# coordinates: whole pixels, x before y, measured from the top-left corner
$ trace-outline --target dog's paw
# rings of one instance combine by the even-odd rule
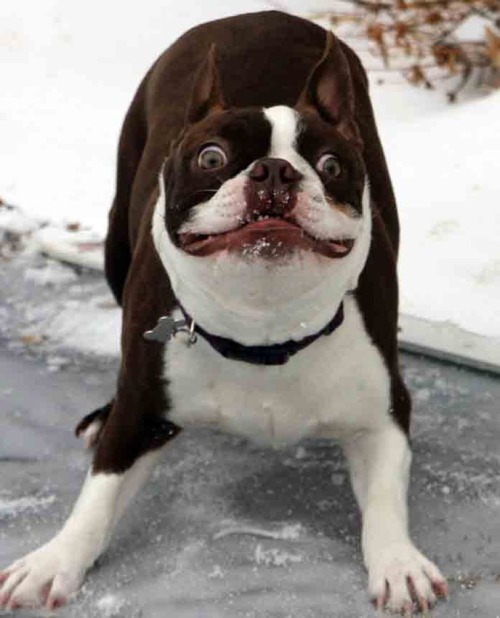
[[[6,569],[0,572],[0,608],[11,610],[23,607],[39,607],[44,606],[50,609],[54,609],[65,604],[71,595],[77,591],[83,579],[85,571],[77,562],[72,554],[71,547],[64,543],[57,537],[44,546],[15,562]]]
[[[413,607],[417,607],[423,612],[427,612],[434,604],[438,597],[448,597],[448,586],[446,580],[437,567],[424,556],[409,542],[388,547],[374,556],[368,566],[369,574],[369,592],[374,604],[377,609],[385,609],[397,613],[402,613],[406,616],[413,616]]]

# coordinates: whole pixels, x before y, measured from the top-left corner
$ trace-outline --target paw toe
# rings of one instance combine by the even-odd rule
[[[411,608],[413,604],[410,595],[407,585],[402,581],[394,580],[389,583],[389,597],[385,607],[395,613],[399,613],[407,608]]]
[[[415,600],[422,611],[428,611],[429,607],[435,603],[436,599],[430,582],[423,572],[423,571],[414,569],[408,577],[408,585],[410,589],[412,598]]]
[[[432,586],[433,590],[438,597],[444,598],[448,598],[449,594],[449,589],[447,581],[444,579],[440,580],[432,580]]]
[[[63,606],[67,603],[67,599],[65,596],[59,595],[55,596],[51,595],[50,596],[47,600],[46,605],[45,605],[47,609],[52,610],[59,608]]]
[[[0,605],[12,610],[18,607],[38,607],[45,606],[52,610],[65,604],[70,595],[76,592],[83,578],[84,569],[75,564],[72,556],[60,553],[60,548],[49,543],[11,566],[3,572],[3,582],[0,586]]]
[[[448,585],[446,580],[439,568],[422,555],[421,558],[422,570],[430,581],[436,593],[440,596],[448,596]]]
[[[437,567],[420,554],[415,548],[410,546],[392,550],[385,553],[370,571],[370,593],[375,602],[377,608],[383,607],[392,612],[410,616],[414,615],[414,606],[428,616],[429,608],[437,601],[436,596],[446,596],[448,591],[446,581]],[[387,594],[382,594],[382,580],[387,586]]]
[[[10,600],[13,594],[19,586],[23,581],[27,575],[27,570],[23,568],[17,568],[8,573],[6,577],[3,581],[2,587],[0,591],[0,606],[8,606]]]

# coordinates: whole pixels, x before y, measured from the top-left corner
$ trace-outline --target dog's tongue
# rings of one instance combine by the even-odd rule
[[[353,241],[330,241],[311,238],[299,225],[287,220],[278,218],[260,218],[228,232],[210,235],[183,233],[179,235],[180,245],[189,254],[202,257],[210,255],[223,250],[234,252],[246,256],[269,258],[281,257],[300,250],[320,253],[330,258],[341,257],[347,254],[352,247]]]
[[[236,251],[247,254],[254,250],[255,255],[265,253],[265,247],[276,250],[282,246],[290,245],[293,238],[298,239],[304,234],[301,228],[287,221],[280,219],[263,218],[259,220],[250,222],[234,230],[224,233],[209,235],[201,235],[190,233],[179,234],[182,248],[189,253],[200,256],[208,255],[217,251],[225,250]]]

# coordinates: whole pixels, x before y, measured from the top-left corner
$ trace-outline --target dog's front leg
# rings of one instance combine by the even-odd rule
[[[39,606],[43,604],[50,608],[61,604],[78,589],[86,571],[103,551],[121,514],[147,477],[157,459],[159,449],[179,432],[179,428],[164,417],[168,407],[162,375],[164,349],[162,345],[145,341],[142,334],[154,325],[159,316],[167,315],[173,305],[173,297],[166,275],[153,247],[149,225],[145,224],[140,246],[136,252],[137,258],[132,264],[125,293],[122,346],[122,363],[117,391],[109,410],[97,420],[97,429],[85,423],[83,427],[90,431],[90,442],[97,444],[92,467],[73,511],[60,532],[44,546],[16,562],[0,574],[0,604],[12,609],[17,606]],[[155,281],[155,285],[145,286],[143,281]]]
[[[437,595],[443,596],[447,595],[447,583],[437,567],[420,553],[413,544],[408,534],[407,489],[411,455],[406,435],[390,420],[385,426],[377,430],[365,431],[345,443],[344,447],[349,463],[353,488],[362,513],[363,524],[362,533],[362,544],[363,554],[369,577],[369,592],[377,608],[386,607],[393,611],[411,611],[415,601],[423,611],[434,603]]]
[[[77,591],[86,572],[105,549],[115,525],[128,504],[148,477],[159,456],[159,448],[144,452],[128,462],[128,467],[117,472],[105,471],[96,467],[100,456],[99,449],[105,449],[108,454],[117,448],[134,446],[128,440],[120,445],[117,441],[117,434],[111,435],[104,432],[96,452],[93,468],[89,471],[78,499],[71,514],[59,533],[51,540],[40,548],[14,563],[1,574],[0,605],[12,609],[25,606],[40,606],[44,604],[50,609],[64,604],[70,595]],[[142,446],[144,437],[136,432],[138,447]],[[172,436],[176,433],[173,428]]]

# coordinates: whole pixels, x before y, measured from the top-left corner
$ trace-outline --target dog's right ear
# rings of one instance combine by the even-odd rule
[[[216,47],[213,43],[210,47],[206,58],[199,68],[196,74],[186,117],[186,124],[192,124],[198,122],[211,113],[222,110],[227,108],[221,91],[219,75],[216,64]]]
[[[325,47],[321,58],[313,68],[306,81],[305,86],[295,106],[298,111],[311,110],[316,112],[336,127],[336,129],[348,139],[361,143],[360,135],[355,119],[355,94],[349,64],[341,48],[339,41],[329,30],[326,35]]]

